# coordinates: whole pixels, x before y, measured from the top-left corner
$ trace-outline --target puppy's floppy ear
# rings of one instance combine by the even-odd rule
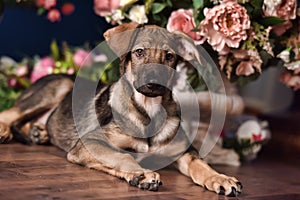
[[[136,29],[143,26],[135,22],[130,22],[132,23],[126,23],[110,29],[108,30],[104,33],[104,37],[111,49],[115,52],[118,57],[120,57],[125,54],[128,53],[131,44],[132,44],[134,37]]]
[[[178,55],[183,58],[184,61],[189,62],[195,61],[199,63],[198,64],[202,65],[203,64],[203,60],[201,60],[201,57],[198,49],[195,45],[193,40],[188,36],[182,32],[178,31],[175,31],[171,33],[173,33],[175,37],[175,41],[177,41],[178,42],[177,47]]]

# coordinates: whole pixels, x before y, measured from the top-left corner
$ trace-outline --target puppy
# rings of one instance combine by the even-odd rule
[[[184,132],[181,126],[180,110],[174,100],[172,94],[175,77],[175,68],[180,60],[201,62],[200,57],[196,48],[191,41],[181,34],[171,33],[164,29],[154,26],[143,26],[131,22],[108,30],[104,35],[110,47],[121,59],[120,71],[122,76],[117,82],[111,85],[104,85],[98,84],[95,88],[95,96],[86,91],[96,84],[86,80],[65,75],[52,75],[42,78],[25,91],[16,102],[13,108],[0,113],[1,128],[0,133],[2,142],[9,140],[13,137],[25,143],[34,143],[41,144],[49,141],[67,152],[67,159],[71,162],[102,171],[126,180],[129,184],[146,190],[157,191],[161,183],[160,175],[153,171],[174,162],[180,172],[189,177],[197,184],[217,193],[232,196],[236,196],[241,193],[242,185],[236,178],[220,174],[215,171],[199,158],[198,153],[190,144],[189,138]]]

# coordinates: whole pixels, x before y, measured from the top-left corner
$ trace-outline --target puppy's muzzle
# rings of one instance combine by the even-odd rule
[[[152,97],[163,96],[167,91],[172,89],[173,83],[173,78],[175,71],[175,70],[167,66],[159,64],[144,64],[144,65],[137,67],[137,68],[135,72],[136,76],[134,81],[133,84],[135,89],[140,93],[148,97]]]

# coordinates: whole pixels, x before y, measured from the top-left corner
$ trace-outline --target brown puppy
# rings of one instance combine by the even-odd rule
[[[153,170],[169,164],[174,161],[180,172],[192,178],[195,183],[217,193],[236,197],[241,191],[243,185],[235,178],[220,174],[215,171],[199,158],[197,151],[191,147],[189,139],[181,127],[180,111],[172,96],[172,90],[175,74],[175,68],[180,60],[201,62],[196,47],[186,37],[179,34],[171,33],[164,29],[154,26],[141,26],[134,23],[130,23],[113,28],[105,33],[105,37],[110,47],[121,59],[121,78],[115,84],[104,86],[99,84],[95,91],[95,95],[90,95],[86,88],[93,88],[94,83],[79,78],[75,79],[66,75],[51,75],[39,80],[23,93],[13,108],[0,113],[0,129],[1,141],[9,140],[13,137],[7,126],[11,127],[14,137],[26,143],[45,143],[49,139],[51,143],[67,151],[67,159],[71,162],[102,171],[124,179],[133,186],[148,190],[157,190],[161,184],[160,175]]]

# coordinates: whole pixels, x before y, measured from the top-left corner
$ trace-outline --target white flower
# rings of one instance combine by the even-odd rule
[[[290,61],[290,52],[287,48],[286,50],[284,50],[275,57],[279,58],[285,62],[283,63],[289,63]]]
[[[122,20],[125,18],[123,13],[122,10],[118,9],[112,11],[112,15],[111,17],[112,21],[119,23],[117,24],[122,24]]]
[[[269,133],[264,124],[265,123],[259,123],[258,121],[254,120],[250,120],[246,121],[240,125],[237,131],[237,137],[239,141],[246,139],[250,139],[251,142],[258,142],[266,139],[270,137]]]
[[[293,70],[300,69],[300,60],[292,62],[288,63],[285,63],[284,66],[289,70]]]
[[[144,5],[135,5],[137,6],[133,6],[129,12],[129,19],[140,24],[144,24],[148,22],[148,19],[146,15],[146,10]]]
[[[277,12],[276,7],[277,6],[283,1],[281,0],[264,0],[263,7],[264,12],[266,16],[277,16]]]

